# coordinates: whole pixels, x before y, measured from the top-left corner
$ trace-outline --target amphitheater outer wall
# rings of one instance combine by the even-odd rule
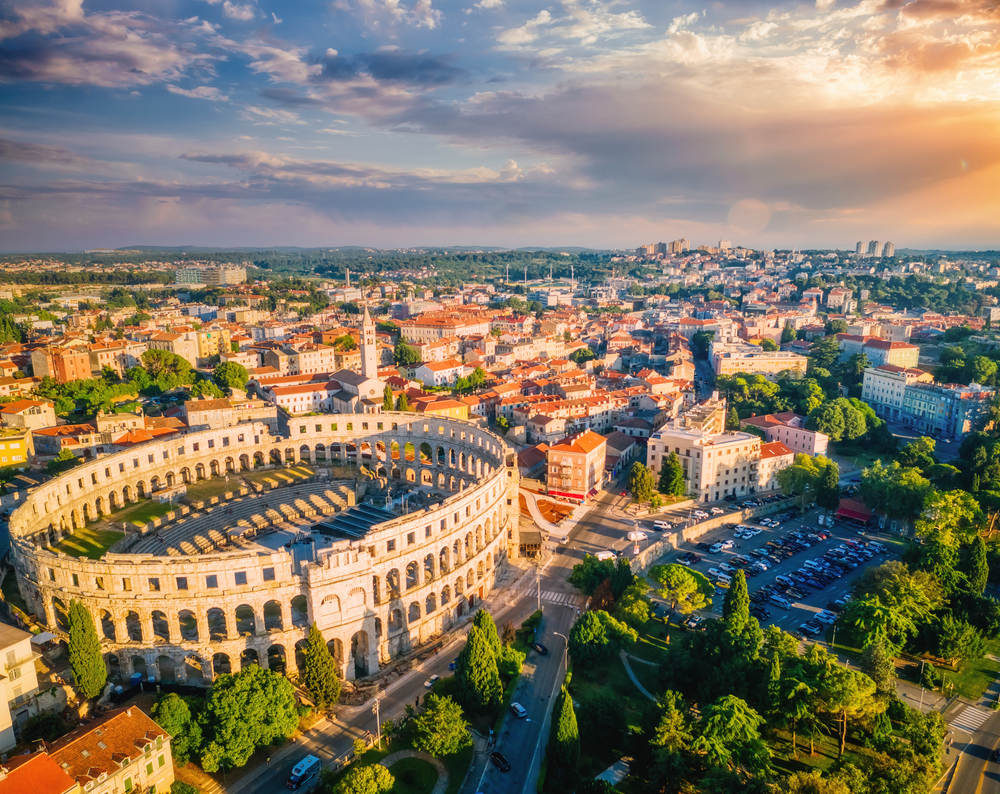
[[[152,443],[87,462],[35,489],[11,517],[12,558],[23,598],[38,620],[65,638],[65,613],[74,598],[85,604],[93,616],[109,668],[127,678],[132,671],[195,684],[254,661],[265,667],[280,663],[291,673],[297,669],[296,646],[302,647],[310,625],[316,621],[347,679],[364,676],[447,630],[492,589],[517,542],[517,470],[515,456],[501,438],[468,422],[395,413],[292,418],[289,436],[275,436],[261,423],[193,433],[168,441]],[[297,565],[289,551],[239,550],[187,556],[106,553],[100,560],[70,557],[49,547],[113,506],[132,501],[163,487],[229,471],[302,462],[317,465],[356,462],[380,474],[453,492],[444,502],[374,526],[363,538],[319,550],[312,561]],[[267,493],[268,502],[281,502],[285,488]]]

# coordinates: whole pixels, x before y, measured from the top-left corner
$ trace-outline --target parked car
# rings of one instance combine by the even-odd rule
[[[627,533],[627,539],[630,541],[644,541],[648,539],[648,536],[643,531],[634,530]]]
[[[802,633],[811,636],[815,636],[821,633],[821,629],[814,624],[806,622],[807,623],[800,624],[799,629]]]
[[[692,515],[695,517],[703,519],[709,518],[709,514],[707,512],[700,510],[695,510]]]
[[[692,615],[685,620],[684,623],[685,626],[692,629],[696,629],[702,621],[701,617],[696,615]]]
[[[721,508],[717,507],[712,507],[710,511],[712,515],[722,515],[724,512]]]
[[[457,668],[458,658],[457,656],[456,658],[452,660],[453,661],[449,663],[448,668],[450,671],[454,671]]]
[[[836,622],[837,618],[836,614],[828,610],[824,610],[815,615],[813,619],[818,621],[827,625],[831,625]]]
[[[499,752],[495,751],[490,754],[490,761],[502,772],[506,772],[510,770],[510,764],[504,755]]]
[[[805,598],[806,594],[802,592],[802,591],[795,587],[790,587],[786,589],[786,594],[792,598],[801,599]]]
[[[516,718],[521,719],[525,718],[528,712],[520,703],[516,702],[512,702],[509,707],[511,712],[515,715]]]
[[[539,643],[532,643],[531,647],[534,651],[540,655],[547,655],[548,653],[547,647]]]
[[[425,681],[424,686],[429,689],[432,688],[437,681],[441,679],[439,675],[433,675]]]
[[[719,568],[723,571],[729,574],[734,574],[738,569],[732,565],[724,562],[719,564]]]
[[[735,542],[731,539],[726,539],[720,542],[722,549],[726,550],[731,549],[735,546]]]
[[[771,612],[761,605],[754,605],[749,609],[750,614],[759,619],[757,620],[764,620],[770,618]]]
[[[700,542],[696,544],[696,549],[706,551],[710,549],[711,545],[705,542]]]

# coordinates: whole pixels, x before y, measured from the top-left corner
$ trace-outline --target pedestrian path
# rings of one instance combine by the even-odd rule
[[[991,715],[991,712],[973,705],[969,705],[957,713],[950,722],[951,726],[970,733],[974,733]]]
[[[410,750],[402,750],[390,754],[381,760],[380,764],[388,768],[400,760],[407,758],[418,758],[432,765],[438,773],[438,778],[430,794],[446,794],[449,782],[449,773],[441,761],[422,751]]]
[[[656,697],[643,687],[633,671],[629,663],[629,656],[623,649],[620,653],[620,657],[624,665],[626,671],[629,677],[642,694],[650,700],[656,701]]]
[[[541,596],[542,600],[559,605],[581,608],[585,605],[586,601],[585,597],[572,594],[550,591],[542,591]]]

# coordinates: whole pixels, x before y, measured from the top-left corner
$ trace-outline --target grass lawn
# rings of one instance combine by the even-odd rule
[[[187,485],[187,492],[182,501],[188,504],[207,500],[215,496],[220,496],[227,492],[236,492],[241,486],[239,476],[230,475],[228,484],[224,476],[198,481]]]
[[[957,695],[961,695],[974,701],[978,700],[990,684],[1000,677],[1000,662],[987,658],[977,660],[965,661],[960,663],[958,672],[954,672],[948,668],[936,668],[944,675],[943,694],[949,696],[953,693]],[[1000,656],[1000,639],[987,641],[986,648],[986,655]],[[954,683],[954,690],[949,686]]]
[[[665,623],[665,617],[654,616],[646,623],[639,635],[638,642],[628,650],[630,655],[652,662],[663,663],[669,646],[667,638],[671,638],[681,631],[674,627],[667,627]],[[632,669],[648,666],[637,664]]]
[[[449,772],[449,784],[446,790],[446,794],[458,794],[473,757],[473,747],[470,746],[457,753],[439,758]],[[404,737],[398,737],[393,739],[390,747],[384,740],[382,751],[375,748],[370,749],[355,762],[364,765],[379,763],[388,755],[393,752],[412,748],[411,743]],[[334,778],[333,785],[334,790],[346,771],[346,769]],[[406,791],[429,791],[429,789],[406,789]],[[395,787],[393,792],[402,790]],[[392,767],[397,766],[399,762]]]
[[[100,559],[110,546],[123,537],[124,533],[119,530],[82,528],[77,530],[54,547],[56,550],[77,558],[84,557],[94,560]]]
[[[136,524],[143,525],[155,518],[161,517],[172,510],[177,509],[177,505],[172,505],[168,503],[159,503],[151,499],[146,499],[127,506],[111,514],[108,518],[115,522],[131,522]]]
[[[805,733],[797,736],[798,756],[793,756],[791,742],[791,733],[778,730],[775,735],[769,742],[773,755],[772,763],[777,771],[784,774],[818,771],[824,774],[837,762],[839,746],[837,738],[818,730],[815,737],[814,754],[809,755],[809,737]],[[848,740],[842,761],[857,763],[859,747],[853,746]]]
[[[438,773],[432,764],[420,758],[406,758],[398,761],[388,768],[395,778],[392,794],[430,794],[438,778]]]

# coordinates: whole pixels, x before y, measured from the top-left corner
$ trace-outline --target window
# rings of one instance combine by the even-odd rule
[[[131,585],[130,578],[122,578],[122,587],[125,592],[131,592]]]
[[[411,532],[407,534],[407,544],[412,546],[415,542],[415,532]]]
[[[224,437],[223,440],[223,447],[229,447],[230,445],[230,441],[229,437]]]
[[[332,423],[331,426],[331,431],[336,432],[338,429],[338,424],[336,423]]]
[[[111,475],[110,467],[106,467],[105,470],[105,475],[107,479],[110,479]]]
[[[263,568],[263,581],[275,581],[275,570],[273,567]]]
[[[353,424],[352,422],[348,422],[347,425],[347,431],[353,431]]]
[[[210,448],[210,449],[215,447],[215,440],[213,439],[209,439],[208,442],[208,448]]]
[[[152,577],[148,579],[149,587],[150,592],[156,592],[160,591],[160,582],[158,577]]]
[[[154,767],[152,762],[148,762],[150,763],[147,763],[146,768],[147,775],[152,776]]]
[[[152,464],[155,460],[155,456],[154,454],[150,454],[146,457],[148,457],[148,462]]]
[[[124,784],[124,792],[131,792],[133,788],[133,783],[131,777],[125,779]]]
[[[218,586],[218,579],[217,575],[207,575],[206,578],[206,587],[210,589],[216,589]]]
[[[247,575],[245,571],[241,571],[234,574],[235,580],[235,585],[247,585]]]
[[[102,591],[104,590],[103,579],[102,577],[95,577],[95,584],[97,589]]]
[[[72,575],[73,582],[73,586],[75,587],[79,587],[79,581],[77,573]]]
[[[396,546],[394,538],[393,540],[388,540],[386,546],[387,544],[387,552],[391,552],[395,551]]]
[[[50,568],[48,570],[49,580],[51,581],[55,581],[56,579],[55,573],[54,569]]]
[[[431,526],[427,526],[425,529],[425,538],[430,538],[432,534],[432,530]]]
[[[305,435],[306,433],[306,427],[307,426],[303,425],[299,427],[299,434],[301,435]]]
[[[193,444],[193,451],[197,453],[200,449],[200,442],[196,442],[194,443]]]
[[[20,678],[21,674],[20,668],[13,668],[9,670],[9,677],[11,681],[16,680]]]
[[[166,449],[162,453],[162,458],[164,461],[169,460],[169,453]],[[179,449],[179,453],[183,453],[183,447]]]
[[[177,577],[176,581],[177,589],[186,591],[188,588],[188,584],[187,577]]]
[[[165,764],[165,756],[161,754],[158,758],[158,766],[162,768]],[[159,739],[158,742],[159,744]]]
[[[124,473],[125,469],[124,463],[119,463],[119,471],[120,473]]]

